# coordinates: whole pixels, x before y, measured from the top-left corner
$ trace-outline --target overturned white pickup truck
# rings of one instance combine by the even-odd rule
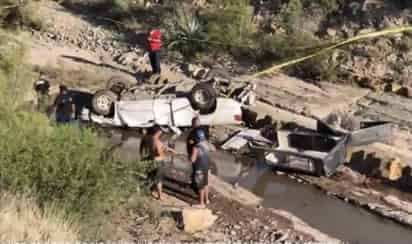
[[[239,124],[242,122],[242,116],[241,103],[231,98],[219,98],[215,89],[211,84],[201,82],[195,85],[190,92],[185,92],[181,93],[175,92],[150,96],[135,92],[115,84],[111,85],[110,89],[101,90],[96,92],[93,97],[92,104],[93,111],[84,111],[89,120],[95,123],[105,126],[140,128],[145,128],[153,126],[155,124],[172,128],[187,127],[191,125],[191,121],[194,116],[199,116],[201,125],[216,125]],[[244,101],[245,93],[242,98]]]

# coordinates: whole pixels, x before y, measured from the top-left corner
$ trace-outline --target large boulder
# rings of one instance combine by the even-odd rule
[[[182,217],[184,229],[185,232],[189,233],[193,233],[202,231],[206,230],[212,226],[217,219],[218,218],[217,216],[212,214],[212,211],[208,209],[194,208],[186,208],[182,210]]]

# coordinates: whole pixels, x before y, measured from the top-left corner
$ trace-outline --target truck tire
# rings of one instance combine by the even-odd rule
[[[217,96],[216,91],[210,84],[203,83],[199,83],[192,88],[190,95],[190,100],[192,107],[196,110],[200,110],[200,113],[204,114],[206,113],[210,113],[215,109],[216,105]]]
[[[93,95],[92,102],[92,107],[93,109],[97,114],[106,116],[111,114],[113,111],[113,106],[118,97],[113,91],[107,90],[99,90]]]
[[[119,95],[128,87],[127,83],[122,77],[118,76],[114,76],[107,81],[106,85],[106,89],[111,91]]]

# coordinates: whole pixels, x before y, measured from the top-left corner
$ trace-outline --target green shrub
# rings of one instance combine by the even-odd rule
[[[129,170],[119,163],[101,158],[106,146],[98,140],[95,134],[88,130],[79,130],[74,128],[61,126],[56,128],[49,127],[48,122],[39,116],[17,111],[16,114],[0,119],[1,152],[0,161],[0,188],[15,191],[24,191],[28,190],[36,194],[40,203],[54,201],[60,202],[68,212],[79,213],[83,216],[89,214],[109,201],[121,188],[117,188],[126,180],[127,175],[121,176],[122,170]]]
[[[32,113],[18,110],[16,106],[9,105],[21,102],[21,97],[13,94],[14,87],[19,87],[30,83],[24,79],[14,79],[24,57],[17,45],[15,49],[5,48],[9,52],[1,52],[0,61],[0,152],[0,190],[15,193],[28,192],[34,196],[41,207],[50,204],[54,204],[70,215],[78,216],[84,224],[98,227],[105,221],[104,214],[111,211],[120,201],[145,183],[137,180],[137,175],[146,174],[154,166],[149,162],[120,162],[108,157],[108,145],[98,137],[96,133],[89,129],[81,129],[68,126],[52,127],[48,119],[42,114]]]
[[[300,21],[300,18],[303,12],[303,6],[301,0],[289,0],[288,2],[283,5],[280,14],[286,28],[286,29],[289,33],[293,33],[295,32]]]
[[[85,224],[100,223],[105,212],[109,212],[121,199],[125,198],[139,186],[137,181],[136,174],[143,174],[148,165],[135,162],[119,162],[108,159],[102,157],[108,147],[91,131],[86,129],[82,130],[66,126],[50,127],[48,121],[43,116],[22,112],[14,112],[14,114],[3,114],[0,119],[0,172],[0,189],[12,192],[31,192],[37,199],[40,205],[51,203],[56,204],[68,214],[78,216]]]
[[[190,60],[197,56],[197,54],[205,51],[207,43],[204,41],[207,40],[207,35],[205,26],[195,14],[191,12],[185,11],[184,6],[175,6],[173,15],[168,18],[165,18],[164,26],[168,49],[177,51],[181,53],[186,59]]]
[[[334,12],[340,9],[345,2],[345,0],[303,0],[302,3],[306,6],[315,5],[313,6],[319,7],[322,9],[325,14],[333,13]]]
[[[253,9],[248,0],[239,0],[237,1],[224,1],[222,8],[215,7],[208,11],[207,15],[204,17],[207,24],[207,30],[209,45],[218,50],[224,50],[229,51],[238,47],[247,46],[251,44],[253,35],[258,31],[252,22],[253,14]]]
[[[234,1],[212,2],[211,8],[201,10],[196,12],[190,10],[182,4],[174,4],[174,13],[170,18],[165,18],[164,27],[166,34],[167,46],[172,50],[178,51],[187,59],[192,59],[200,54],[206,53],[210,54],[223,52],[235,54],[249,50],[254,41],[253,38],[257,32],[256,28],[252,23],[253,9],[248,0]]]

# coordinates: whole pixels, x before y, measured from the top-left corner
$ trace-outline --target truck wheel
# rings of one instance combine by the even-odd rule
[[[124,80],[122,77],[118,76],[114,76],[108,80],[106,85],[106,89],[111,91],[119,95],[121,94],[123,90],[127,89],[128,86],[127,85],[128,82],[124,81]]]
[[[97,114],[106,116],[113,112],[113,108],[114,102],[116,101],[118,97],[113,91],[107,90],[99,90],[93,95],[92,102],[92,107],[93,109]]]
[[[193,87],[191,92],[190,95],[190,101],[193,108],[197,110],[200,110],[201,113],[209,113],[216,107],[216,103],[217,97],[216,90],[209,84],[203,83],[199,83]]]

